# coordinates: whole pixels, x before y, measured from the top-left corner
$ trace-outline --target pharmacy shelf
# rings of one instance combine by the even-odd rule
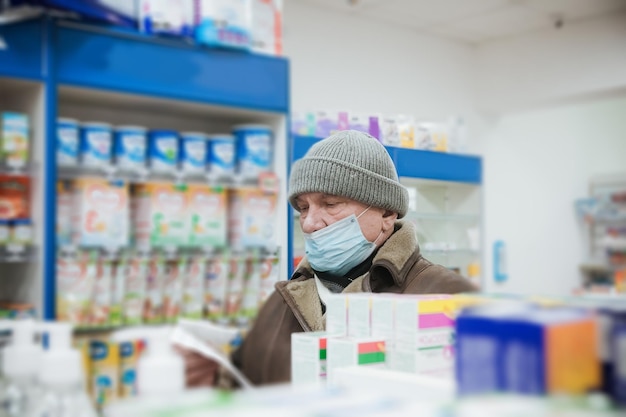
[[[158,38],[117,28],[46,17],[34,19],[0,26],[0,93],[10,92],[16,99],[25,91],[35,104],[33,124],[38,141],[43,147],[36,202],[41,208],[43,218],[35,223],[43,233],[37,241],[42,247],[43,271],[37,270],[35,278],[28,280],[28,286],[41,286],[31,292],[43,301],[36,303],[45,319],[55,319],[56,277],[56,181],[65,175],[56,168],[56,117],[75,117],[81,120],[104,120],[114,124],[141,123],[150,128],[160,128],[159,123],[169,123],[162,128],[214,131],[236,123],[263,123],[271,126],[275,134],[274,169],[280,180],[279,199],[286,202],[286,178],[289,162],[287,128],[289,109],[289,63],[287,59],[202,47],[190,44],[183,40]],[[287,226],[279,226],[278,234],[283,264],[282,278],[287,274]],[[277,218],[287,218],[287,204],[278,207]]]
[[[482,180],[482,159],[477,156],[446,153],[385,146],[395,164],[398,172],[398,177],[405,177],[467,183],[480,184]],[[295,136],[293,140],[292,161],[302,158],[308,149],[321,139],[304,136]]]

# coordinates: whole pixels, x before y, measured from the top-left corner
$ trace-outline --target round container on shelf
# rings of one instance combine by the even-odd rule
[[[228,178],[234,176],[236,167],[236,148],[234,136],[229,134],[217,134],[209,136],[207,158],[208,156],[208,169],[211,175],[217,178]]]
[[[112,130],[110,124],[99,122],[86,122],[81,125],[80,136],[81,163],[88,167],[105,167],[111,165],[112,147]]]
[[[56,125],[56,144],[57,164],[60,166],[76,166],[79,161],[79,123],[77,120],[69,118],[58,118]]]
[[[257,179],[260,173],[265,172],[272,171],[273,147],[273,138],[271,127],[265,125],[255,124],[242,124],[233,127],[233,134],[235,135],[237,146],[237,170],[240,176],[245,179]]]
[[[147,141],[146,128],[141,126],[118,126],[115,128],[114,141],[114,154],[117,167],[123,170],[137,172],[144,170],[146,165]]]
[[[179,136],[177,132],[172,130],[153,130],[148,133],[148,161],[152,172],[163,173],[173,173],[177,171],[179,159]]]
[[[25,245],[32,245],[34,236],[32,222],[30,219],[18,219],[13,221],[13,224],[11,236],[11,242],[16,244]]]
[[[181,167],[183,172],[191,174],[201,174],[206,171],[208,156],[208,135],[198,132],[184,132],[180,134]]]

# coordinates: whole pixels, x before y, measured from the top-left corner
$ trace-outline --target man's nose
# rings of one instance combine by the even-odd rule
[[[324,222],[322,214],[320,210],[309,208],[305,217],[301,217],[301,228],[304,233],[312,233],[325,227],[326,223]]]

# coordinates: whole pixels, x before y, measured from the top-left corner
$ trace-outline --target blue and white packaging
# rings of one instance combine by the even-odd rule
[[[237,170],[240,176],[244,179],[257,179],[260,173],[272,171],[273,144],[272,141],[272,131],[270,127],[263,125],[239,125],[233,127],[233,132],[235,136],[237,144]]]
[[[180,144],[181,156],[180,156],[182,171],[188,174],[202,174],[206,172],[208,147],[207,146],[208,137],[205,133],[191,132],[183,132],[180,136]]]
[[[124,171],[137,172],[145,171],[146,165],[147,141],[146,128],[139,126],[119,126],[115,128],[114,143],[114,151],[115,161],[118,168]]]
[[[99,122],[89,122],[81,124],[80,137],[81,163],[89,167],[105,167],[110,166],[112,154],[112,132],[110,124]]]
[[[195,0],[195,38],[197,43],[212,46],[219,46],[240,49],[249,49],[251,42],[251,5],[250,0]]]
[[[194,0],[139,0],[138,17],[140,31],[150,34],[164,34],[185,37],[190,37],[193,35],[194,17]]]
[[[79,156],[79,124],[77,120],[66,118],[58,118],[56,131],[57,137],[57,164],[60,166],[75,166],[78,164]]]
[[[235,175],[236,163],[236,149],[234,136],[226,134],[221,134],[217,135],[210,135],[208,143],[208,169],[211,176],[215,178],[230,178]]]
[[[159,173],[174,173],[177,171],[179,158],[179,138],[177,132],[169,130],[154,130],[149,132],[148,136],[149,148],[149,165],[152,172]]]

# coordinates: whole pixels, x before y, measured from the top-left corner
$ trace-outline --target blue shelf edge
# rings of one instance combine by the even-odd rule
[[[158,38],[150,39],[144,36],[123,34],[105,27],[61,23],[57,24],[57,38],[54,45],[56,56],[57,83],[139,94],[232,107],[274,112],[287,112],[289,105],[288,89],[289,63],[287,59],[228,50],[207,48],[201,46],[182,43],[164,42]]]
[[[406,177],[478,184],[482,184],[482,158],[479,156],[438,152],[385,146],[396,166],[399,177]],[[322,139],[320,138],[296,135],[292,137],[291,163],[303,157],[310,147]]]

